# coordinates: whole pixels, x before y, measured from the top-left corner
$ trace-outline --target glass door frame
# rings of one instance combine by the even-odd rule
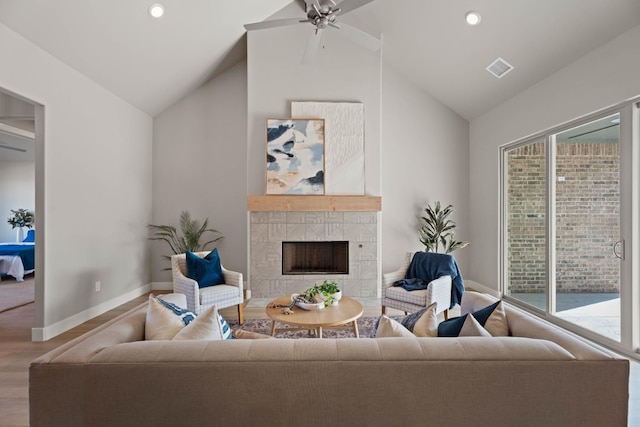
[[[636,248],[640,246],[640,97],[596,112],[572,121],[499,147],[500,157],[500,181],[499,210],[500,232],[499,241],[500,247],[499,266],[500,291],[502,298],[514,305],[538,315],[553,323],[621,353],[640,359],[640,260],[635,259]],[[620,342],[608,338],[556,316],[556,228],[556,202],[555,198],[556,178],[556,146],[555,135],[567,130],[616,113],[620,115],[620,236],[624,241],[624,258],[620,263]],[[546,311],[507,295],[508,275],[507,188],[508,153],[517,148],[541,141],[545,143],[546,209],[546,251],[547,255],[546,272]]]

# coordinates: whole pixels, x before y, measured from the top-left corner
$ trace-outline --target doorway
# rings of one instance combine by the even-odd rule
[[[0,222],[0,242],[9,244],[7,251],[11,247],[19,250],[19,256],[10,256],[9,251],[4,258],[1,272],[6,274],[3,283],[12,285],[19,297],[15,299],[15,304],[24,303],[28,298],[27,286],[31,289],[31,301],[36,300],[34,326],[43,314],[41,272],[43,253],[41,244],[36,245],[35,250],[27,251],[29,242],[24,243],[17,236],[16,230],[5,219],[12,215],[12,210],[24,209],[35,216],[35,226],[32,231],[42,230],[43,221],[37,213],[42,205],[42,187],[37,184],[42,178],[43,107],[20,96],[0,88],[0,165],[0,213],[5,221]],[[34,236],[34,240],[43,241],[39,233],[29,235],[28,241]]]

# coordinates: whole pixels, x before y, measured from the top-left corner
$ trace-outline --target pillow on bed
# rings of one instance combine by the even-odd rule
[[[29,242],[34,243],[35,241],[35,230],[28,230],[27,234],[23,241],[24,242]]]

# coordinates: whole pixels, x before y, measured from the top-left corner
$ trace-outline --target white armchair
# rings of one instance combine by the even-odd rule
[[[449,309],[451,302],[452,280],[450,275],[442,276],[430,282],[427,289],[408,291],[401,287],[393,287],[394,282],[403,279],[413,258],[414,252],[407,252],[403,264],[398,270],[388,273],[383,274],[382,293],[382,313],[386,314],[386,307],[402,310],[406,313],[415,312],[431,305],[432,303],[437,302],[437,307],[436,314],[444,312],[445,319],[448,319]]]
[[[214,305],[219,309],[230,307],[236,305],[238,306],[238,317],[239,325],[243,323],[243,274],[225,269],[222,265],[222,271],[225,283],[200,289],[197,282],[186,275],[187,270],[186,265],[186,254],[171,255],[171,259],[173,282],[173,292],[178,293],[185,294],[187,299],[187,309],[199,314],[210,306]],[[203,252],[194,252],[194,254],[202,258],[210,252],[208,250]]]

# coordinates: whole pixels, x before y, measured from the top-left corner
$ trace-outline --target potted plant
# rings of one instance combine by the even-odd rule
[[[320,296],[325,302],[325,307],[336,305],[341,298],[342,293],[337,282],[333,281],[328,281],[326,280],[320,285],[315,284],[314,287]]]
[[[292,303],[304,309],[310,310],[329,307],[337,305],[342,295],[342,294],[336,281],[324,281],[321,285],[315,284],[301,293],[292,295]]]
[[[26,209],[19,209],[15,210],[11,209],[13,215],[8,218],[7,221],[12,227],[12,229],[17,228],[17,242],[21,242],[24,238],[23,233],[23,228],[31,229],[33,227],[34,215]]]
[[[436,201],[434,207],[428,205],[424,210],[426,215],[421,217],[423,224],[419,229],[420,241],[425,247],[425,252],[439,252],[441,244],[444,253],[449,253],[465,247],[470,243],[467,241],[455,241],[455,233],[456,223],[447,217],[453,212],[453,206],[449,205],[442,209],[439,201]]]
[[[153,234],[150,240],[158,240],[166,242],[169,246],[173,254],[181,254],[187,251],[194,252],[205,250],[207,246],[224,238],[218,230],[208,228],[208,217],[201,223],[197,220],[191,218],[191,214],[187,211],[182,211],[179,218],[179,224],[180,230],[173,226],[165,225],[157,225],[149,224],[148,227]],[[204,243],[200,243],[201,238],[206,233],[215,233],[220,235]],[[162,258],[170,260],[171,255],[163,255]],[[168,267],[163,270],[169,270],[172,268]]]

